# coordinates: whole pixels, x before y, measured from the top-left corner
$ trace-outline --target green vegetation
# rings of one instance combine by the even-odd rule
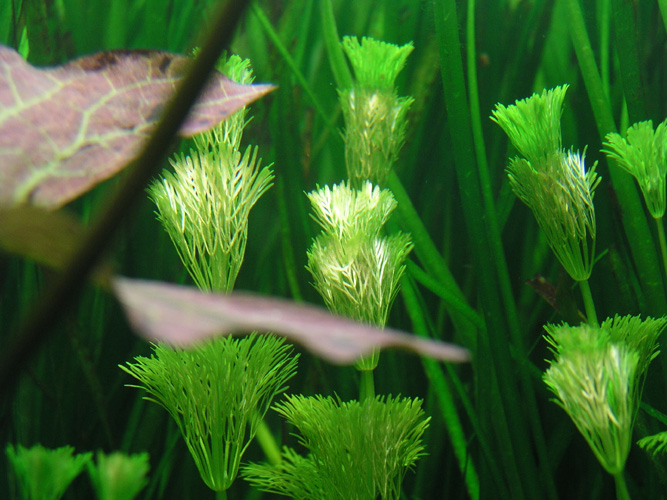
[[[206,134],[178,142],[107,252],[117,271],[128,276],[195,285],[206,291],[248,290],[324,305],[339,315],[465,345],[473,354],[470,365],[445,365],[392,350],[360,360],[356,369],[333,366],[301,351],[298,370],[288,346],[270,336],[219,339],[188,350],[147,344],[131,331],[111,294],[90,284],[58,323],[0,400],[0,436],[7,445],[0,482],[2,498],[87,498],[121,498],[109,488],[120,483],[127,498],[156,499],[245,498],[352,498],[593,499],[662,498],[667,487],[667,359],[658,351],[667,316],[667,245],[664,234],[667,99],[664,89],[667,2],[604,0],[466,1],[258,0],[249,4],[237,29],[223,68],[233,80],[275,83],[279,88]],[[84,54],[111,49],[154,48],[188,54],[200,45],[217,1],[136,0],[32,2],[0,1],[0,42],[15,48],[34,65],[55,65]],[[2,254],[1,342],[7,342],[55,279],[53,273],[28,260]],[[113,178],[66,207],[88,222],[95,220],[118,181]],[[35,459],[51,466],[39,479]],[[92,480],[73,479],[87,466]]]

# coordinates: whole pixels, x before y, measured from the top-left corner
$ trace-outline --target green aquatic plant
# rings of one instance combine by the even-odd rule
[[[391,192],[366,181],[360,189],[354,189],[347,183],[321,188],[308,194],[313,210],[313,217],[324,230],[315,238],[308,252],[307,268],[313,276],[314,286],[322,296],[327,307],[333,312],[374,325],[382,327],[386,325],[388,313],[398,291],[398,283],[404,271],[405,260],[412,247],[409,236],[403,233],[386,236],[381,235],[381,229],[397,205]],[[357,366],[361,371],[372,371],[377,365],[379,353],[375,352],[372,356],[360,360]]]
[[[244,154],[222,144],[215,152],[192,151],[189,155],[181,155],[171,160],[175,172],[164,171],[162,179],[151,185],[148,193],[157,206],[160,221],[168,233],[183,263],[199,288],[206,291],[219,290],[230,290],[233,286],[241,266],[245,252],[249,212],[260,197],[270,186],[272,175],[268,167],[258,171],[257,150],[249,147]]]
[[[284,450],[282,462],[278,465],[252,464],[244,468],[243,475],[260,489],[285,495],[298,499],[319,498],[325,500],[344,499],[357,500],[398,500],[401,495],[401,486],[405,474],[423,454],[422,436],[431,419],[424,417],[420,399],[377,397],[360,402],[356,401],[344,402],[328,397],[287,396],[286,401],[275,406],[276,410],[298,429],[300,442],[310,453],[304,458],[288,448]]]
[[[595,164],[586,170],[585,157],[577,152],[558,150],[546,157],[542,163],[535,165],[523,158],[513,158],[507,169],[510,185],[515,193],[532,211],[552,250],[570,276],[577,281],[588,280],[592,271],[595,256],[596,222],[593,201],[594,191],[600,180],[595,171]]]
[[[377,184],[384,185],[391,169],[404,142],[407,123],[406,115],[414,100],[410,97],[399,97],[394,86],[396,78],[405,65],[406,60],[413,49],[412,43],[400,46],[364,37],[360,43],[356,37],[343,37],[342,46],[350,61],[354,71],[355,81],[350,89],[339,89],[339,98],[345,122],[344,136],[346,161],[348,178],[353,186],[358,187],[367,180]]]
[[[660,219],[664,216],[666,205],[666,194],[665,184],[667,173],[667,121],[660,123],[654,130],[652,120],[635,123],[628,128],[625,137],[617,133],[610,133],[606,135],[603,152],[610,158],[614,159],[620,167],[635,178],[643,194],[646,205],[653,218]]]
[[[70,484],[82,471],[91,458],[91,453],[74,454],[74,447],[66,446],[55,449],[48,449],[38,444],[30,448],[26,448],[20,445],[14,446],[10,444],[6,447],[6,452],[13,474],[17,481],[22,497],[26,500],[59,500]]]
[[[274,397],[286,390],[285,384],[296,372],[297,356],[291,356],[291,347],[280,338],[270,335],[252,335],[241,339],[226,337],[186,350],[157,345],[151,358],[140,356],[120,368],[138,380],[140,385],[129,385],[148,392],[147,400],[160,404],[175,420],[205,484],[215,492],[225,492],[236,478],[242,455],[255,434]]]
[[[196,148],[187,155],[180,154],[169,160],[175,171],[164,170],[161,179],[152,183],[148,190],[149,196],[156,205],[158,218],[169,235],[183,263],[198,287],[205,291],[221,290],[228,291],[233,288],[245,254],[249,213],[260,197],[270,188],[273,174],[269,166],[260,168],[261,159],[257,159],[257,148],[248,147],[243,154],[239,149],[243,130],[247,123],[247,108],[244,107],[213,129],[195,137]],[[218,63],[219,69],[226,72],[239,83],[250,84],[253,80],[249,61],[233,56]]]
[[[639,440],[637,443],[642,449],[648,453],[655,459],[659,455],[661,455],[667,452],[667,431],[665,431],[649,436],[647,436]]]
[[[150,467],[148,454],[144,453],[128,455],[124,453],[116,452],[109,454],[98,452],[95,465],[90,460],[87,464],[89,473],[94,489],[99,500],[133,500],[148,483],[147,477]]]
[[[587,441],[593,452],[605,470],[615,478],[619,500],[629,498],[623,475],[625,464],[631,445],[632,431],[648,366],[657,354],[657,339],[667,324],[667,318],[641,320],[638,316],[617,317],[606,319],[599,328],[584,324],[575,328],[566,324],[545,326],[545,337],[552,347],[555,357],[543,377],[550,390],[557,396],[556,403],[565,410]]]
[[[344,126],[341,104],[334,88],[349,89],[353,79],[339,68],[354,71],[337,34],[367,34],[402,45],[412,39],[415,47],[394,83],[399,95],[414,96],[403,148],[387,182],[399,203],[386,227],[389,235],[396,227],[410,233],[414,246],[387,326],[431,337],[462,341],[472,352],[470,369],[389,353],[381,358],[381,386],[394,394],[422,394],[433,421],[424,441],[429,453],[417,463],[415,478],[405,477],[402,498],[459,498],[516,500],[613,497],[612,484],[592,453],[580,455],[582,442],[566,414],[548,401],[536,371],[544,356],[532,333],[567,309],[570,288],[539,227],[513,194],[502,168],[508,166],[503,129],[479,121],[496,100],[507,104],[560,82],[570,82],[565,106],[554,104],[553,120],[542,132],[558,137],[549,143],[581,150],[587,142],[586,162],[598,161],[604,189],[595,188],[596,227],[595,266],[589,280],[602,320],[616,312],[658,316],[667,313],[658,239],[635,179],[591,147],[617,128],[623,138],[628,125],[651,118],[655,127],[663,119],[665,58],[660,58],[667,2],[594,2],[440,1],[404,0],[399,5],[373,0],[276,3],[261,0],[251,2],[228,47],[250,57],[259,79],[277,84],[277,90],[258,105],[237,149],[243,157],[247,144],[260,144],[261,166],[275,161],[275,186],[253,207],[247,256],[234,286],[262,294],[315,301],[302,251],[310,246],[309,204],[300,194],[340,180],[344,173],[344,151],[337,131]],[[206,488],[181,452],[186,446],[169,447],[178,436],[165,437],[161,420],[170,416],[139,401],[142,391],[117,390],[128,374],[105,370],[105,360],[124,359],[140,346],[118,317],[113,298],[90,288],[83,291],[80,309],[59,325],[50,317],[40,327],[55,332],[53,343],[41,343],[33,363],[19,357],[11,371],[22,374],[16,396],[8,396],[4,421],[7,436],[45,442],[88,442],[91,449],[111,449],[113,440],[127,449],[149,449],[156,465],[145,496],[169,498],[206,497]],[[83,10],[76,0],[52,2],[0,2],[0,39],[46,69],[74,56],[112,48],[148,47],[186,53],[212,17],[203,11],[213,2],[142,0],[88,2]],[[144,202],[128,216],[116,243],[101,245],[119,271],[166,281],[190,280]],[[53,276],[14,256],[2,256],[4,291],[0,314],[8,330],[30,303],[41,300]],[[289,383],[296,393],[354,393],[359,374],[321,362],[308,356],[304,377]],[[636,498],[660,498],[665,481],[664,456],[652,468],[644,454],[631,450],[625,470],[630,491]],[[114,179],[67,207],[88,220],[118,183]],[[664,384],[647,379],[637,423],[664,407]],[[536,272],[547,282],[560,282],[552,295],[557,311],[522,283]],[[52,112],[51,101],[72,105],[58,96],[32,108],[33,120],[21,120],[27,129],[43,116],[65,123],[66,115]],[[229,495],[248,499],[260,494],[247,483],[236,481]],[[72,495],[81,498],[78,489],[90,490],[85,481],[74,481]],[[154,156],[144,163],[174,171]],[[157,106],[149,105],[145,121],[156,119]],[[71,379],[82,383],[79,391],[64,390]],[[73,332],[80,341],[75,351],[67,341]],[[203,149],[196,140],[180,150]],[[529,123],[524,136],[542,125]],[[180,147],[167,137],[164,148]],[[92,140],[105,142],[106,134],[95,134]],[[0,497],[8,490],[0,477]],[[324,498],[318,490],[305,498]],[[71,268],[82,276],[86,267]],[[99,20],[92,31],[88,19]]]
[[[549,89],[545,89],[539,94],[534,94],[530,97],[517,101],[512,105],[508,106],[498,103],[492,113],[492,118],[505,132],[516,149],[528,162],[536,167],[541,164],[549,161],[553,153],[562,149],[561,125],[562,105],[569,86],[564,85]]]
[[[625,137],[614,132],[607,134],[603,151],[609,158],[616,160],[616,164],[635,178],[643,194],[646,205],[651,215],[655,219],[661,251],[664,269],[667,274],[667,244],[663,222],[666,206],[667,146],[667,121],[660,123],[654,131],[653,122],[649,120],[636,123],[628,128]]]
[[[595,172],[597,162],[587,169],[584,162],[586,154],[562,149],[560,122],[563,100],[568,86],[564,85],[532,96],[507,107],[497,103],[492,119],[500,125],[523,157],[513,157],[507,169],[508,178],[513,191],[532,211],[552,250],[570,276],[580,283],[588,320],[592,325],[597,326],[597,317],[588,281],[590,277],[595,259],[596,225],[593,196],[600,179]]]
[[[616,479],[618,499],[629,499],[623,476],[623,472],[631,444],[633,422],[636,410],[636,378],[639,355],[625,345],[610,343],[607,332],[585,325],[578,327],[545,327],[556,350],[556,358],[544,374],[544,381],[552,392],[557,395],[556,403],[566,411],[588,443],[591,449],[604,469]]]

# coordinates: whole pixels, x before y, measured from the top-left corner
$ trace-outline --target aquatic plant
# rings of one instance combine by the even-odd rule
[[[413,246],[385,325],[382,356],[374,372],[375,392],[423,398],[423,412],[432,418],[422,438],[425,451],[401,485],[402,497],[496,499],[613,498],[615,484],[566,412],[551,402],[541,373],[557,362],[540,333],[546,323],[595,330],[594,317],[610,335],[616,321],[649,337],[644,317],[663,318],[667,310],[661,222],[651,212],[659,190],[646,199],[639,180],[628,174],[612,137],[635,163],[650,154],[629,151],[639,145],[659,158],[659,142],[651,142],[665,117],[663,41],[667,11],[666,3],[586,0],[467,2],[293,0],[279,4],[258,0],[242,13],[241,2],[228,1],[227,27],[215,29],[231,51],[251,60],[258,82],[271,82],[273,91],[255,103],[241,140],[231,139],[241,160],[255,152],[273,171],[272,187],[257,200],[249,217],[244,262],[233,283],[252,294],[199,292],[144,194],[149,180],[174,169],[161,155],[200,161],[199,151],[212,152],[210,142],[172,139],[181,119],[169,110],[164,125],[158,125],[160,112],[172,109],[143,78],[151,70],[154,84],[181,64],[198,44],[212,68],[224,42],[212,53],[199,37],[214,20],[211,1],[129,0],[125,2],[28,2],[0,2],[0,42],[18,52],[0,51],[0,92],[5,113],[0,116],[0,198],[20,200],[0,204],[0,234],[2,279],[0,373],[3,410],[0,431],[6,443],[72,445],[78,450],[150,451],[152,472],[141,495],[153,499],[211,498],[169,413],[143,398],[145,392],[122,387],[132,379],[116,365],[153,352],[146,340],[169,337],[183,342],[217,333],[274,326],[291,333],[301,353],[299,373],[289,380],[291,394],[307,397],[338,395],[342,405],[360,398],[362,383],[359,372],[336,366],[369,351],[370,339],[339,335],[351,324],[311,307],[324,303],[309,274],[307,250],[322,230],[312,219],[308,194],[345,183],[359,191],[366,179],[350,182],[347,172],[345,91],[358,85],[358,64],[340,42],[345,39],[369,61],[410,50],[383,101],[370,99],[360,108],[375,130],[390,130],[392,111],[406,114],[400,152],[388,138],[370,158],[390,172],[371,183],[391,192],[397,204],[378,235],[409,234]],[[661,434],[666,429],[663,352],[648,371],[640,368],[657,350],[629,347],[620,335],[587,359],[571,355],[571,365],[588,369],[593,358],[603,365],[613,350],[636,353],[632,408],[634,419],[623,473],[631,498],[660,498],[667,480]],[[94,101],[109,120],[76,121],[75,98],[37,99],[22,86],[19,71],[62,76],[83,62],[99,82],[110,76],[112,67],[136,77],[145,104],[119,105],[120,94]],[[294,471],[313,463],[297,441],[301,432],[268,410],[265,425],[282,456],[282,468]],[[443,339],[467,347],[470,364],[452,365],[387,349],[398,337],[402,346]],[[559,241],[574,257],[562,265],[538,219],[516,194],[524,186],[533,192],[545,225],[558,221],[573,235],[583,227],[586,237]],[[515,145],[503,128],[489,119],[497,102],[508,109],[536,106],[521,128],[523,138],[546,146]],[[231,498],[269,497],[247,482],[237,479],[228,490]],[[274,462],[274,457],[256,439],[247,447],[245,460]],[[124,160],[151,167],[141,176],[117,160],[114,147],[133,144]],[[117,124],[115,143],[105,131],[85,136],[80,124]],[[79,479],[69,486],[72,498],[91,496],[90,483]],[[588,276],[590,293],[573,293],[572,277]],[[18,497],[13,481],[1,475],[0,496]],[[585,177],[594,165],[599,184],[584,197]],[[140,53],[147,72],[122,71]],[[74,78],[73,97],[95,87]],[[33,188],[13,189],[20,175],[30,175]],[[65,147],[57,140],[72,132],[80,148]],[[107,168],[123,173],[101,184],[98,174]],[[646,139],[629,141],[628,129],[644,128]],[[84,287],[85,275],[100,262],[93,286]],[[546,188],[538,186],[540,166],[551,176]],[[50,185],[73,189],[77,178],[82,182],[71,197]],[[551,111],[531,98],[550,95]],[[183,117],[195,98],[178,100]],[[11,104],[18,95],[28,105],[15,112]],[[411,96],[410,108],[395,108],[403,96]],[[46,169],[25,162],[38,157],[46,159]],[[381,84],[386,68],[369,75]],[[355,96],[373,98],[374,91],[360,89]],[[384,51],[372,56],[370,38]],[[586,172],[570,183],[569,170]],[[83,161],[70,173],[67,160]],[[6,174],[5,165],[16,165],[16,175]],[[307,335],[311,311],[317,324]],[[562,223],[567,210],[580,214]],[[204,85],[205,72],[190,82]],[[17,63],[23,58],[39,73]],[[360,151],[363,132],[355,126]],[[414,333],[393,338],[398,329]]]
[[[149,462],[147,453],[129,455],[118,452],[107,454],[99,451],[96,456],[96,463],[88,462],[88,471],[95,491],[99,500],[133,500],[148,483]]]
[[[139,357],[121,368],[140,382],[133,386],[147,391],[149,400],[163,406],[175,421],[199,470],[202,479],[208,487],[217,492],[225,492],[236,478],[242,455],[255,435],[260,424],[274,397],[286,389],[285,382],[294,375],[296,368],[296,357],[291,356],[291,347],[281,339],[270,335],[260,336],[253,335],[244,339],[225,338],[205,343],[188,351],[159,345],[154,347],[154,353],[150,358]]]
[[[299,430],[299,441],[309,453],[303,458],[288,448],[283,449],[283,462],[277,465],[253,464],[244,467],[243,474],[250,482],[265,491],[276,492],[296,499],[319,498],[332,500],[342,498],[358,500],[396,500],[400,498],[402,482],[406,471],[412,467],[424,452],[422,437],[430,419],[424,416],[420,400],[407,398],[377,397],[360,402],[354,401],[347,402],[321,397],[289,396],[274,408]]]
[[[409,237],[400,232],[386,237],[379,233],[397,204],[390,192],[366,181],[359,190],[352,188],[346,183],[322,188],[307,194],[313,206],[313,217],[324,231],[315,238],[308,252],[308,269],[314,278],[314,285],[331,311],[344,316],[381,327],[386,325],[389,310],[398,292],[398,284],[404,270],[404,262],[412,247]],[[358,362],[357,367],[363,371],[372,371],[377,365],[379,352]]]
[[[13,473],[17,481],[22,498],[29,500],[59,500],[72,481],[82,472],[92,455],[92,453],[74,454],[74,447],[66,446],[55,449],[48,449],[38,444],[29,448],[25,448],[21,445],[14,446],[10,444],[5,450]]]

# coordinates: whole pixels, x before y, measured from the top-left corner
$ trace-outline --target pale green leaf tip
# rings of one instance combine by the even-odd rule
[[[401,46],[367,37],[363,37],[360,43],[357,37],[345,36],[341,44],[350,61],[353,68],[357,84],[363,87],[377,89],[393,89],[396,78],[405,66],[408,57],[414,48],[412,42]]]

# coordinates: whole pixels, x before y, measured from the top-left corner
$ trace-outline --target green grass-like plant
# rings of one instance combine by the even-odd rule
[[[100,451],[97,455],[95,465],[90,460],[87,464],[90,477],[99,500],[133,500],[148,483],[148,473],[150,468],[148,453],[143,453],[130,455],[118,452],[107,454]]]
[[[339,98],[345,122],[344,136],[346,161],[348,178],[353,186],[358,187],[365,181],[369,180],[377,184],[384,185],[391,169],[404,142],[407,123],[406,115],[415,99],[408,97],[398,97],[394,84],[397,75],[402,70],[413,47],[411,43],[400,47],[396,45],[364,37],[361,42],[352,37],[343,37],[342,46],[352,65],[355,76],[355,82],[350,89],[339,89]]]
[[[359,401],[344,402],[328,397],[289,396],[274,408],[299,430],[299,442],[310,452],[306,458],[299,457],[291,451],[286,451],[284,463],[274,467],[267,465],[250,465],[244,469],[244,475],[260,489],[285,494],[298,499],[319,498],[325,500],[344,499],[355,500],[399,500],[401,493],[401,485],[405,474],[423,454],[422,436],[430,420],[424,416],[420,399],[380,397]]]
[[[285,383],[295,374],[297,357],[291,355],[291,347],[280,338],[270,335],[252,335],[246,338],[225,337],[202,344],[191,350],[183,350],[162,345],[154,345],[154,354],[149,358],[140,356],[120,368],[138,380],[140,384],[129,386],[147,390],[147,399],[163,406],[176,422],[204,482],[214,491],[226,491],[236,478],[241,458],[275,396],[286,390]]]
[[[388,236],[381,235],[381,229],[395,208],[396,203],[390,191],[377,187],[366,181],[359,190],[345,183],[323,188],[307,194],[313,206],[313,218],[322,226],[323,232],[315,238],[308,252],[308,269],[313,277],[315,287],[322,296],[327,307],[333,312],[364,322],[382,327],[386,324],[389,311],[398,291],[399,280],[403,274],[405,260],[412,247],[409,236],[401,232]],[[373,370],[377,365],[379,355],[376,351],[371,357],[361,359],[357,366],[363,371]]]
[[[666,205],[666,193],[665,182],[667,175],[667,121],[662,122],[654,130],[652,120],[635,123],[628,128],[624,138],[616,132],[607,134],[603,150],[609,158],[616,160],[618,165],[635,178],[643,194],[647,207],[653,218],[660,219],[664,216]]]
[[[74,447],[66,446],[54,449],[48,449],[38,444],[29,448],[18,445],[14,446],[10,444],[5,450],[14,475],[17,480],[22,497],[26,500],[59,500],[70,484],[82,471],[91,458],[91,453],[74,454]]]

